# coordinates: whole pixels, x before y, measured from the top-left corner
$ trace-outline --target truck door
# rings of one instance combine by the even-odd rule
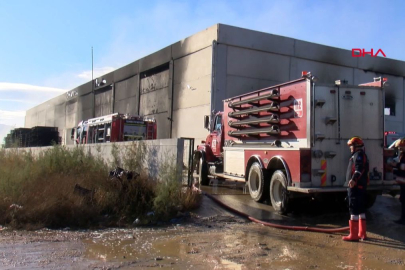
[[[338,120],[339,112],[339,92],[336,86],[330,86],[316,85],[314,89],[314,95],[312,108],[313,113],[311,121],[312,165],[312,185],[316,187],[343,186],[345,179],[345,175],[347,162],[345,152],[348,150],[344,143],[340,140]]]
[[[364,140],[366,153],[370,161],[370,171],[375,171],[376,175],[382,172],[383,130],[383,123],[382,92],[381,88],[349,86],[320,86],[315,86],[313,103],[312,136],[312,185],[320,187],[343,186],[345,182],[345,177],[348,161],[351,154],[346,142],[353,136],[360,136]]]
[[[219,114],[214,118],[213,124],[212,131],[210,135],[211,139],[211,145],[212,151],[215,156],[217,156],[221,155],[222,141],[222,135],[223,129],[222,120],[222,116],[223,115]]]

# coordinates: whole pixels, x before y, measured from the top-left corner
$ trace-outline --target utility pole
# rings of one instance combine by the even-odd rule
[[[91,50],[92,67],[92,75],[91,86],[92,84],[91,92],[93,97],[92,100],[92,116],[94,119],[95,115],[95,97],[94,86],[93,69],[93,47],[92,45]]]

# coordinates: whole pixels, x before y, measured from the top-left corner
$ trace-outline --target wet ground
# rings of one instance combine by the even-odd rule
[[[389,196],[379,196],[375,204],[367,213],[369,239],[361,242],[344,242],[340,239],[345,233],[330,234],[299,231],[282,230],[264,226],[248,221],[225,210],[204,195],[202,206],[187,219],[173,220],[172,224],[156,227],[142,227],[126,229],[109,229],[97,231],[49,230],[46,229],[32,232],[5,229],[0,232],[0,269],[161,269],[332,269],[405,269],[405,227],[391,222],[399,215],[400,205],[397,198]],[[255,203],[238,187],[219,187],[205,187],[204,191],[227,204],[256,218],[280,224],[301,226],[336,227],[347,226],[348,214],[342,207],[318,202],[306,202],[299,206],[299,210],[285,216],[277,215],[269,205]]]

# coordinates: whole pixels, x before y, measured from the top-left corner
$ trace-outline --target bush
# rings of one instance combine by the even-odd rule
[[[35,159],[31,152],[19,153],[15,150],[9,151],[2,150],[0,168],[0,195],[3,199],[0,203],[0,210],[2,214],[0,218],[0,223],[7,223],[19,227],[29,223],[52,227],[71,226],[86,226],[96,219],[99,209],[97,203],[89,203],[80,196],[73,193],[75,184],[94,190],[103,188],[101,179],[106,179],[107,171],[105,164],[98,160],[84,154],[83,148],[79,148],[69,151],[60,146],[55,146],[43,152]],[[8,207],[13,204],[21,207]]]
[[[108,180],[108,169],[113,169],[101,159],[100,155],[93,156],[85,152],[83,147],[79,147],[69,150],[61,146],[54,146],[35,156],[30,152],[23,152],[17,149],[7,150],[0,150],[0,224],[7,224],[16,228],[39,227],[43,226],[56,228],[65,227],[83,227],[96,226],[102,222],[106,225],[115,225],[130,224],[137,218],[146,217],[149,212],[154,211],[154,220],[167,220],[176,215],[178,210],[189,210],[199,206],[199,195],[194,193],[187,189],[182,190],[181,184],[177,178],[177,171],[176,166],[168,161],[162,164],[158,181],[149,178],[143,166],[148,149],[143,142],[138,144],[134,143],[120,152],[117,146],[112,147],[113,161],[111,165],[124,165],[125,169],[137,171],[141,174],[136,180]],[[86,189],[87,195],[74,193],[76,184]]]

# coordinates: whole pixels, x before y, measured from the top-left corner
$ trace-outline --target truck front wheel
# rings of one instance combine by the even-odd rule
[[[279,212],[281,214],[286,214],[288,211],[288,207],[289,201],[287,189],[287,180],[284,173],[280,170],[276,170],[273,174],[271,178],[270,185],[270,199],[273,207],[275,211]]]
[[[209,183],[208,174],[208,170],[206,162],[204,162],[203,158],[201,158],[199,159],[198,170],[198,180],[200,184],[200,185],[207,186]]]
[[[268,185],[268,181],[265,181],[265,175],[259,164],[260,163],[255,162],[251,166],[249,170],[248,179],[248,186],[250,195],[253,200],[257,202],[261,202],[265,200],[267,196]]]

